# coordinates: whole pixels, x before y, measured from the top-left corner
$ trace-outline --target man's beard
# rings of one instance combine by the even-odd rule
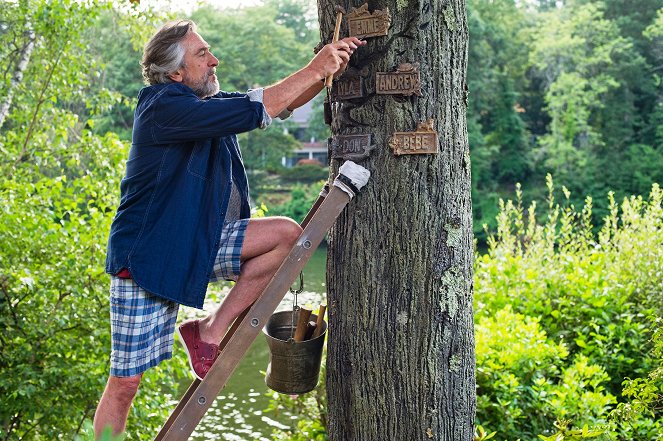
[[[220,89],[220,87],[217,77],[212,82],[211,78],[214,73],[213,71],[209,71],[204,77],[197,81],[194,81],[190,86],[193,91],[199,98],[203,99],[207,97],[212,96],[218,93]]]

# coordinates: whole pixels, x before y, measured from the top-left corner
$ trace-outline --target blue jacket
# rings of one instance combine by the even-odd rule
[[[243,201],[240,216],[247,219],[250,215],[248,200],[248,183],[236,135],[260,127],[263,123],[264,107],[260,101],[252,101],[247,94],[221,92],[211,98],[199,99],[190,88],[180,83],[147,86],[140,91],[134,118],[133,139],[126,166],[126,173],[121,183],[121,200],[110,230],[105,272],[116,274],[124,268],[128,268],[135,282],[146,291],[181,304],[202,308],[208,282],[219,245],[219,238],[230,196],[231,182],[234,178]]]

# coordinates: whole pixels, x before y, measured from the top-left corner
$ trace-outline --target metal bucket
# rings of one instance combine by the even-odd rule
[[[263,329],[270,352],[270,361],[266,371],[265,383],[271,389],[282,394],[300,394],[309,392],[315,388],[318,382],[324,341],[327,329],[327,323],[323,321],[323,332],[316,338],[300,342],[295,342],[290,337],[294,334],[292,311],[281,311],[273,314]],[[315,321],[318,317],[312,313],[310,320]],[[298,313],[296,313],[294,323],[297,323]]]

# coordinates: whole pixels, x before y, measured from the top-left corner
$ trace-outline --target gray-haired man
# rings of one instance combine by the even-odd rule
[[[235,134],[268,126],[273,118],[307,103],[322,89],[325,76],[344,71],[352,52],[364,42],[352,37],[326,46],[303,68],[275,85],[245,93],[220,93],[216,72],[218,61],[191,21],[181,20],[164,25],[146,45],[142,62],[144,78],[149,85],[141,90],[135,114],[132,144],[121,189],[121,200],[110,232],[106,270],[111,276],[111,318],[112,344],[110,377],[96,412],[94,424],[97,437],[108,424],[118,433],[124,430],[129,410],[144,371],[171,357],[175,324],[179,304],[201,308],[209,281],[225,279],[236,280],[236,284],[216,311],[203,319],[183,323],[178,329],[195,375],[203,378],[218,354],[218,344],[236,317],[254,302],[280,265],[302,230],[291,219],[276,217],[249,220],[248,185]]]

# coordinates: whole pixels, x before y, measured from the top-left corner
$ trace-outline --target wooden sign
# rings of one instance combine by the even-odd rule
[[[386,36],[391,23],[391,18],[388,8],[374,11],[372,14],[368,11],[368,2],[357,8],[353,8],[347,16],[350,36],[361,38],[381,36]]]
[[[395,72],[376,72],[376,94],[403,95],[407,96],[416,95],[421,96],[421,84],[419,70],[419,64],[404,63],[399,65]]]
[[[363,89],[363,78],[359,76],[347,76],[345,75],[334,82],[333,97],[335,99],[341,100],[348,99],[359,98],[364,96]]]
[[[439,146],[437,133],[433,128],[434,124],[434,120],[429,120],[418,124],[417,129],[413,132],[395,132],[389,141],[389,145],[393,150],[395,155],[412,154],[435,154],[439,153]]]
[[[372,134],[358,134],[356,135],[340,135],[331,139],[331,157],[334,159],[340,159],[356,161],[367,158],[375,146],[371,144]]]

